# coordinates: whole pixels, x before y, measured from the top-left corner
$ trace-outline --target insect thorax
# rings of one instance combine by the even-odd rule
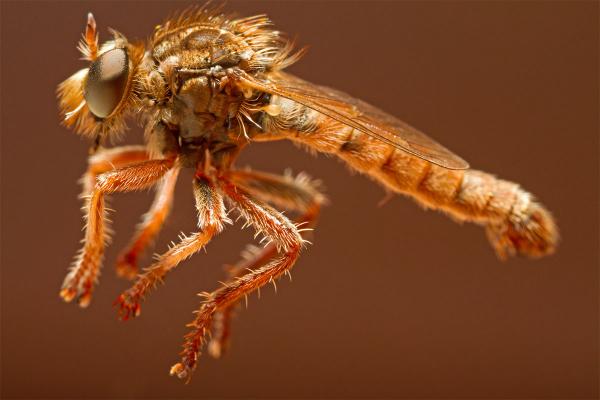
[[[253,52],[249,45],[239,36],[226,29],[207,24],[195,24],[166,32],[154,39],[152,54],[155,60],[162,62],[173,56],[180,57],[180,68],[201,69],[219,66],[225,68],[242,64],[252,57]]]
[[[199,141],[226,141],[234,119],[243,100],[243,94],[229,87],[223,87],[221,80],[225,75],[223,71],[227,68],[236,66],[245,67],[245,62],[251,58],[253,51],[241,38],[227,30],[203,24],[198,24],[168,31],[155,39],[151,51],[147,54],[169,88],[169,101],[163,106],[169,109],[162,117],[165,122],[176,130],[183,144],[197,145]]]

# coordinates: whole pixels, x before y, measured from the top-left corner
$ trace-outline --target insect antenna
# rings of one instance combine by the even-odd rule
[[[81,52],[83,60],[93,61],[97,58],[98,52],[98,35],[95,20],[92,13],[88,13],[86,27],[85,32],[77,47],[77,49]]]

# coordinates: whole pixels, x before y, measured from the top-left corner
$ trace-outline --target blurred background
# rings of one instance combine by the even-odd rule
[[[231,226],[199,254],[182,264],[144,304],[140,319],[120,323],[111,302],[130,284],[114,276],[115,257],[152,201],[149,192],[113,196],[114,240],[107,252],[100,284],[91,305],[86,311],[58,299],[60,285],[82,237],[78,179],[86,167],[87,142],[60,126],[54,91],[57,84],[85,65],[75,47],[84,27],[87,11],[94,12],[103,41],[111,26],[132,39],[146,39],[156,24],[190,2],[20,2],[2,1],[1,230],[2,398],[321,398],[408,397],[431,398],[597,398],[598,385],[598,2],[448,2],[228,1],[226,9],[244,16],[267,12],[281,29],[311,49],[290,71],[306,79],[343,90],[379,106],[424,131],[469,161],[472,166],[520,183],[542,200],[557,218],[563,239],[556,255],[539,260],[515,259],[499,262],[479,226],[458,224],[436,212],[426,212],[410,200],[398,196],[378,208],[385,191],[363,176],[350,174],[344,164],[322,156],[314,157],[288,143],[251,144],[238,163],[269,172],[304,171],[323,181],[332,204],[324,210],[312,246],[308,247],[293,271],[293,283],[282,279],[277,295],[269,287],[235,318],[231,352],[219,361],[204,355],[189,386],[168,376],[199,300],[195,293],[214,289],[224,276],[222,264],[235,262],[252,234]],[[180,178],[174,211],[155,248],[162,253],[179,232],[193,232],[196,223],[189,171]],[[141,132],[136,128],[127,133],[127,143],[141,143]]]

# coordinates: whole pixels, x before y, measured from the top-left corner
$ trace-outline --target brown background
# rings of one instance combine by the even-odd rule
[[[218,362],[204,356],[190,386],[167,376],[198,301],[195,292],[212,289],[223,276],[221,264],[235,261],[251,233],[232,227],[210,244],[207,251],[184,263],[144,305],[142,318],[121,324],[110,304],[129,283],[116,279],[111,265],[151,200],[148,193],[117,196],[112,201],[115,236],[93,304],[85,311],[59,301],[58,290],[82,233],[76,180],[85,168],[86,143],[59,125],[54,92],[56,84],[84,65],[75,49],[88,10],[94,12],[104,40],[110,25],[132,38],[145,38],[164,17],[186,3],[2,2],[2,396],[7,397],[99,398],[122,397],[495,397],[596,397],[598,393],[598,4],[594,2],[415,3],[409,2],[230,2],[227,8],[243,15],[267,12],[281,28],[311,47],[308,55],[291,70],[309,80],[339,88],[387,109],[437,138],[477,167],[516,181],[540,197],[556,215],[564,238],[556,256],[541,260],[497,260],[478,226],[457,224],[435,212],[424,212],[410,200],[397,197],[379,209],[384,191],[364,177],[350,175],[342,164],[324,157],[314,158],[286,143],[253,145],[239,163],[270,171],[304,170],[325,182],[332,205],[325,210],[314,241],[296,266],[293,284],[282,280],[277,296],[269,289],[235,320],[232,353]],[[180,180],[175,211],[156,248],[162,252],[179,231],[192,232],[195,219],[188,172]],[[127,135],[130,142],[141,141],[139,129]]]

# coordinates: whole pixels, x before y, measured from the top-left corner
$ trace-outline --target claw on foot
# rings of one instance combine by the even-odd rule
[[[185,383],[189,383],[191,376],[191,369],[187,366],[185,366],[181,363],[177,363],[171,367],[169,374],[172,376],[176,376],[180,379],[187,379]]]
[[[79,296],[78,301],[78,305],[82,308],[86,308],[90,305],[92,297],[91,292],[86,292]]]
[[[79,306],[85,308],[89,306],[91,302],[92,296],[92,285],[90,284],[84,285],[84,288],[76,287],[72,285],[65,285],[61,290],[59,294],[62,299],[66,302],[70,302],[76,299]]]
[[[139,301],[139,297],[132,295],[127,292],[121,294],[114,303],[115,306],[118,306],[118,310],[119,318],[124,321],[134,317],[138,317],[141,313],[141,307]]]
[[[62,288],[59,294],[62,299],[66,302],[70,302],[74,299],[77,294],[77,290],[71,287],[66,287]]]
[[[213,339],[209,342],[207,350],[210,356],[211,356],[216,359],[222,358],[221,357],[223,353],[223,349],[221,343],[217,340]]]
[[[82,308],[87,308],[91,302],[93,289],[93,282],[89,281],[86,281],[82,287],[82,290],[79,291],[77,299],[78,305]]]
[[[129,280],[134,280],[138,276],[139,270],[137,263],[137,258],[134,254],[130,253],[127,253],[120,255],[117,261],[116,272],[119,277]]]

